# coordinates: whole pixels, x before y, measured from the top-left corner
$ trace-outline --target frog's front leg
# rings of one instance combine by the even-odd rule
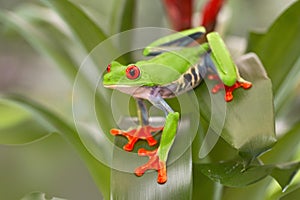
[[[149,125],[148,112],[143,100],[141,99],[136,99],[137,104],[138,114],[139,126],[135,129],[130,129],[127,131],[125,131],[117,129],[111,129],[111,134],[116,135],[120,135],[124,136],[128,139],[128,143],[122,148],[127,151],[132,151],[136,142],[140,139],[146,140],[148,142],[149,146],[153,146],[157,144],[157,141],[153,138],[152,133],[160,131],[164,128],[162,127],[153,127]]]
[[[151,96],[149,100],[153,105],[160,109],[164,111],[166,115],[166,119],[159,146],[155,151],[150,151],[143,149],[139,149],[138,154],[142,156],[149,156],[149,161],[145,164],[139,167],[135,171],[136,176],[142,176],[146,171],[152,169],[157,170],[158,174],[157,182],[161,184],[165,183],[167,180],[167,173],[166,164],[169,152],[171,148],[174,141],[177,130],[179,117],[179,113],[173,111],[170,107],[163,99],[160,95],[155,96]]]

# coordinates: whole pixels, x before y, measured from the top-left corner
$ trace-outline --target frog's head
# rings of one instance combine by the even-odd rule
[[[107,66],[106,72],[103,78],[103,85],[108,88],[112,88],[127,87],[135,87],[147,85],[149,83],[149,79],[145,78],[148,77],[147,73],[143,72],[139,65],[135,65],[137,64],[132,64],[125,66],[115,61],[112,62],[112,63]]]

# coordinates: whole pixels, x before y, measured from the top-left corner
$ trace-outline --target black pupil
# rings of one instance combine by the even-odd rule
[[[136,70],[134,69],[130,69],[129,73],[130,75],[130,76],[134,77],[136,72]]]

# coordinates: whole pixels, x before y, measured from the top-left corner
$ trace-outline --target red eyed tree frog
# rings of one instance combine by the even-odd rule
[[[146,140],[151,147],[158,142],[152,137],[152,132],[162,131],[159,147],[155,150],[151,151],[144,149],[139,149],[138,154],[142,156],[149,156],[149,161],[135,170],[136,176],[142,176],[148,169],[156,169],[158,173],[157,183],[164,184],[167,180],[167,175],[166,164],[169,152],[174,141],[177,130],[179,118],[179,113],[174,111],[166,102],[164,98],[171,98],[188,91],[199,85],[208,72],[215,73],[210,77],[217,77],[222,82],[213,88],[213,93],[223,88],[225,89],[225,100],[230,102],[233,98],[232,92],[237,88],[242,87],[246,89],[251,88],[251,83],[242,79],[223,41],[217,32],[212,32],[206,35],[204,26],[195,28],[172,34],[157,40],[144,49],[144,56],[155,56],[148,60],[140,61],[134,64],[124,65],[114,61],[107,66],[107,71],[103,78],[103,84],[106,88],[115,89],[133,96],[137,101],[140,126],[126,131],[115,129],[111,129],[111,134],[116,135],[122,135],[128,138],[128,143],[122,148],[127,151],[132,151],[137,140],[142,139]],[[166,116],[164,127],[153,127],[149,125],[148,114],[144,101],[147,100],[156,107],[162,110]],[[207,41],[199,45],[192,45],[195,40],[205,36]]]

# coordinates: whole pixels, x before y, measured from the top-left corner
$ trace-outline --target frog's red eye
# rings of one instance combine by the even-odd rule
[[[131,66],[128,66],[126,70],[126,74],[127,78],[133,80],[133,79],[137,79],[140,75],[140,71],[138,67],[134,65],[129,65]]]
[[[110,72],[111,70],[111,64],[109,64],[106,69],[107,72]]]

